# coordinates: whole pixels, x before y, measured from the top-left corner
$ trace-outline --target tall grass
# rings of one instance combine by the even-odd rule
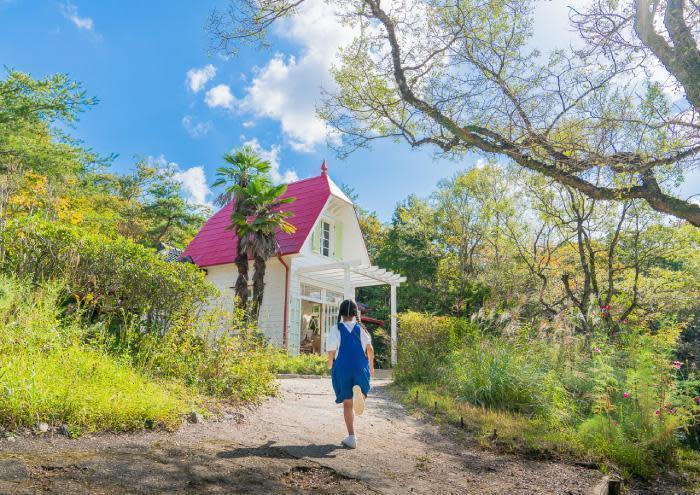
[[[184,315],[172,324],[165,333],[149,331],[141,326],[139,321],[134,321],[117,334],[105,331],[95,336],[97,343],[113,354],[119,355],[134,366],[158,377],[178,380],[201,393],[217,398],[232,401],[254,401],[273,394],[278,390],[273,369],[277,351],[267,344],[257,328],[249,323],[241,310],[230,311],[224,308],[231,306],[223,301],[201,312]]]
[[[606,335],[590,336],[594,344],[587,346],[584,339],[553,340],[548,342],[532,337],[526,329],[510,337],[484,333],[464,332],[464,323],[453,319],[410,313],[401,319],[399,342],[399,365],[395,371],[396,381],[407,388],[428,391],[453,408],[471,415],[474,406],[517,415],[522,419],[508,423],[531,421],[533,426],[523,430],[526,443],[531,443],[544,424],[549,432],[541,437],[543,444],[554,445],[556,450],[576,451],[580,456],[611,463],[631,474],[649,476],[676,462],[680,442],[700,418],[700,407],[696,380],[673,356],[681,327],[669,321],[651,333],[642,329],[628,328],[621,339],[611,344]],[[480,415],[482,424],[487,416]],[[565,443],[571,447],[561,449]]]
[[[28,285],[6,277],[0,277],[0,424],[13,428],[35,426],[39,421],[56,425],[64,423],[81,430],[92,431],[105,429],[120,431],[154,426],[173,427],[178,424],[180,415],[190,409],[192,394],[179,384],[154,380],[113,357],[81,343],[82,336],[95,330],[82,324],[76,319],[61,319],[59,300],[60,287],[54,284],[35,291]]]

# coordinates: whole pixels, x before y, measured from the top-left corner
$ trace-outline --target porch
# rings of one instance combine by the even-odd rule
[[[396,293],[400,284],[406,281],[406,277],[400,275],[372,265],[364,265],[357,261],[343,261],[332,263],[300,267],[295,271],[301,282],[324,287],[338,287],[343,289],[343,298],[355,300],[355,290],[360,287],[383,285],[390,285],[391,351],[391,362],[394,366],[397,361],[397,314]]]

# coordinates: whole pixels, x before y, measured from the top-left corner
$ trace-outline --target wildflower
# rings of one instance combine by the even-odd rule
[[[601,349],[599,347],[595,347],[594,352],[599,354],[601,353]]]
[[[628,324],[629,322],[629,320],[628,319],[624,319],[623,322],[624,324]]]
[[[630,396],[629,392],[624,392],[623,395],[624,398],[629,398]]]
[[[696,396],[695,399],[696,404],[700,405],[700,396]]]
[[[681,362],[676,360],[675,362],[674,360],[672,364],[675,369],[680,370],[682,366],[682,364]]]
[[[660,408],[659,410],[658,408],[655,412],[655,415],[660,416],[661,412]]]

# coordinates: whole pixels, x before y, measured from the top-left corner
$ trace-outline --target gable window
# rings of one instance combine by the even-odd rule
[[[321,221],[321,234],[320,253],[324,256],[330,256],[331,252],[331,224],[325,221]]]
[[[331,257],[335,259],[342,259],[342,224],[325,218],[320,220],[316,226],[312,235],[312,251],[326,257]]]

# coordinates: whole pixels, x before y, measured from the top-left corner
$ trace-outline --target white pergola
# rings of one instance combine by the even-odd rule
[[[364,265],[357,261],[338,262],[297,268],[296,273],[300,278],[326,286],[343,287],[344,298],[355,300],[355,288],[382,285],[390,285],[391,335],[391,362],[394,366],[397,361],[397,314],[396,291],[398,286],[406,281],[406,277],[400,275],[372,265]]]

